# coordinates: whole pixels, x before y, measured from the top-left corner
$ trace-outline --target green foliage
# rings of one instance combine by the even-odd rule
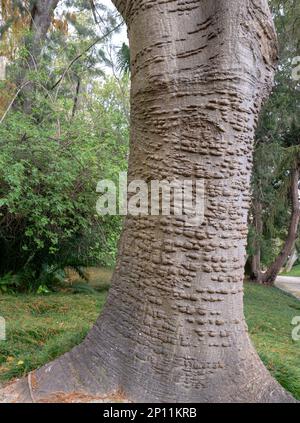
[[[31,1],[24,9],[19,1],[14,7],[6,7],[2,31],[2,51],[10,58],[6,70],[6,80],[0,84],[0,261],[1,292],[7,292],[12,290],[45,293],[62,285],[65,277],[64,268],[69,265],[80,273],[81,266],[96,265],[114,266],[116,247],[122,224],[121,217],[99,217],[96,212],[97,182],[102,179],[117,180],[119,171],[125,171],[127,166],[129,111],[129,75],[119,75],[114,69],[115,54],[110,54],[111,32],[120,30],[122,22],[120,15],[98,2],[77,0],[71,2],[66,0],[55,12],[45,37],[36,25],[32,25],[33,11]],[[114,77],[110,76],[108,66],[112,68]]]
[[[11,272],[21,275],[19,289],[36,291],[40,286],[50,287],[63,278],[63,268],[69,265],[74,266],[100,264],[112,266],[115,260],[116,244],[123,222],[119,216],[105,216],[101,217],[96,214],[96,203],[97,199],[96,186],[99,180],[108,178],[117,181],[119,171],[126,171],[127,163],[128,137],[128,123],[124,111],[128,106],[127,100],[120,88],[128,93],[128,79],[117,81],[111,77],[105,80],[94,82],[94,98],[86,97],[86,108],[79,110],[75,118],[71,118],[67,113],[60,115],[60,109],[70,110],[71,105],[63,99],[57,103],[49,118],[37,123],[36,116],[31,118],[17,111],[11,111],[0,127],[0,274]]]
[[[117,68],[121,73],[128,74],[130,71],[130,51],[129,46],[125,43],[123,43],[121,48],[120,49],[117,54]]]
[[[19,282],[18,277],[10,272],[9,272],[5,274],[0,278],[0,294],[8,294],[12,293],[18,288]]]
[[[275,79],[275,84],[272,94],[268,100],[261,114],[256,132],[256,140],[254,154],[254,163],[252,181],[252,195],[254,199],[250,215],[250,227],[248,241],[248,254],[252,255],[258,244],[261,251],[261,259],[263,267],[270,265],[279,253],[281,246],[286,238],[291,215],[290,186],[290,180],[291,170],[300,159],[300,137],[299,114],[300,86],[299,81],[292,79],[292,62],[294,57],[300,56],[299,33],[300,14],[299,3],[292,0],[283,1],[279,0],[271,0],[270,4],[272,9],[279,41],[279,64]],[[263,229],[261,234],[254,228],[255,203],[261,204],[262,212],[261,216]]]
[[[274,140],[271,142],[262,142],[257,144],[254,154],[254,169],[252,177],[252,184],[253,206],[251,210],[249,231],[248,236],[248,255],[254,254],[254,249],[255,241],[259,243],[261,252],[261,260],[263,266],[268,266],[278,254],[286,236],[291,214],[290,187],[290,176],[294,161],[297,160],[297,155],[292,152],[290,147],[283,146],[280,142]],[[258,233],[255,229],[253,222],[254,216],[256,212],[254,205],[257,201],[261,206],[261,215],[257,218],[261,218],[263,228],[262,233]]]

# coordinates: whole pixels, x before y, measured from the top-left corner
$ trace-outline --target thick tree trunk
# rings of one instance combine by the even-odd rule
[[[32,4],[31,15],[32,19],[30,28],[31,32],[31,38],[29,42],[30,50],[31,55],[33,60],[38,61],[43,45],[43,41],[44,41],[52,21],[54,11],[57,6],[59,0],[35,0]]]
[[[294,401],[269,374],[258,357],[249,339],[243,312],[243,283],[253,134],[262,99],[268,94],[272,81],[276,51],[275,35],[266,0],[215,0],[155,1],[114,1],[128,24],[132,60],[131,117],[131,140],[129,166],[129,179],[192,179],[201,178],[205,179],[205,222],[199,227],[188,227],[180,217],[127,217],[120,244],[117,264],[107,302],[101,315],[83,343],[65,355],[35,372],[31,392],[36,400],[56,391],[102,393],[120,390],[132,401],[261,402]]]
[[[287,260],[289,255],[292,253],[295,243],[297,237],[299,224],[300,214],[300,208],[298,187],[299,183],[299,169],[297,166],[291,173],[291,205],[292,203],[291,219],[287,236],[286,240],[280,253],[275,260],[270,266],[265,273],[262,274],[262,283],[267,284],[273,284],[282,267],[283,267]]]
[[[59,0],[34,0],[32,4],[30,12],[31,14],[31,21],[29,34],[26,38],[25,45],[27,52],[26,61],[24,67],[23,67],[19,76],[19,81],[20,85],[24,84],[30,77],[30,72],[38,69],[39,62],[41,53],[47,33],[50,27],[54,12]],[[32,110],[32,104],[34,100],[34,83],[28,83],[22,91],[23,103],[23,108],[25,113],[30,114]]]

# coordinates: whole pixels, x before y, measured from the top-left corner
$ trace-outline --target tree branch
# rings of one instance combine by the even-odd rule
[[[9,105],[4,113],[1,118],[0,123],[1,125],[4,120],[7,114],[11,108],[19,94],[24,88],[26,86],[31,82],[29,81],[28,81],[21,85],[21,86],[17,91],[15,95]]]
[[[75,62],[78,60],[100,41],[102,41],[108,36],[123,25],[123,21],[120,23],[115,27],[110,30],[105,34],[101,37],[98,38],[94,41],[85,49],[79,54],[71,60],[71,61],[65,69],[61,76],[51,88],[51,90],[55,89],[59,83],[63,80],[66,74]]]

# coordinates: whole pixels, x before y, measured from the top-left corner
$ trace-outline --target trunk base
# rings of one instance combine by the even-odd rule
[[[152,390],[147,388],[147,377],[143,374],[145,381],[144,385],[135,385],[133,380],[131,386],[126,386],[126,380],[123,387],[119,377],[119,383],[100,367],[95,368],[95,372],[91,375],[90,370],[79,365],[75,358],[80,347],[75,347],[70,353],[65,354],[54,361],[31,373],[26,377],[8,384],[0,390],[0,403],[96,403],[135,402],[158,403],[169,402],[178,403],[182,402],[189,403],[296,403],[297,401],[272,378],[261,362],[257,360],[256,354],[252,355],[255,363],[247,365],[239,381],[234,375],[224,375],[224,383],[215,387],[213,379],[208,389],[183,389],[179,391],[173,386],[169,386],[169,392],[165,392],[164,397],[156,397]],[[99,374],[99,368],[102,373],[102,379],[94,379],[95,375]]]

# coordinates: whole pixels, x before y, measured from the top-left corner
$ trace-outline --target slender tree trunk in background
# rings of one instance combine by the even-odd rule
[[[285,266],[285,272],[290,272],[298,258],[298,254],[296,249],[294,246],[291,254]]]
[[[30,72],[36,70],[38,67],[43,45],[48,31],[50,27],[54,12],[59,0],[36,0],[32,2],[30,13],[31,13],[31,18],[30,31],[25,42],[25,47],[27,51],[26,61],[19,77],[19,81],[20,85],[24,84],[30,77]],[[34,84],[29,83],[24,88],[22,92],[23,102],[23,108],[25,113],[30,114],[32,109],[32,104],[34,100]]]
[[[287,237],[282,249],[280,253],[275,260],[267,270],[266,272],[262,274],[262,283],[267,284],[273,284],[282,267],[283,267],[287,260],[289,256],[292,252],[294,247],[298,232],[299,223],[300,215],[300,208],[298,188],[299,182],[299,169],[297,166],[291,173],[291,204],[292,202],[291,219]]]
[[[72,119],[73,119],[76,113],[78,102],[80,88],[81,82],[81,80],[79,76],[77,76],[76,79],[77,79],[75,95],[74,96],[73,106],[72,111]]]
[[[201,178],[205,179],[205,222],[199,227],[186,226],[183,219],[173,216],[127,217],[120,243],[117,264],[107,302],[100,317],[82,344],[53,362],[33,373],[32,395],[37,400],[56,391],[73,392],[105,393],[120,390],[132,401],[235,402],[269,402],[293,400],[270,375],[261,362],[249,339],[243,312],[243,282],[254,128],[263,99],[270,91],[276,58],[276,39],[266,0],[195,0],[176,1],[114,0],[115,4],[124,17],[128,27],[132,60],[131,115],[131,138],[129,168],[129,179],[192,179]]]
[[[4,56],[0,56],[0,81],[5,81],[6,79],[6,74],[7,58]]]
[[[252,203],[253,223],[255,230],[255,237],[252,248],[253,248],[253,253],[250,258],[251,272],[250,276],[251,280],[261,283],[261,274],[262,276],[261,267],[261,257],[260,240],[262,233],[263,229],[262,214],[262,206],[261,202],[253,198]]]

